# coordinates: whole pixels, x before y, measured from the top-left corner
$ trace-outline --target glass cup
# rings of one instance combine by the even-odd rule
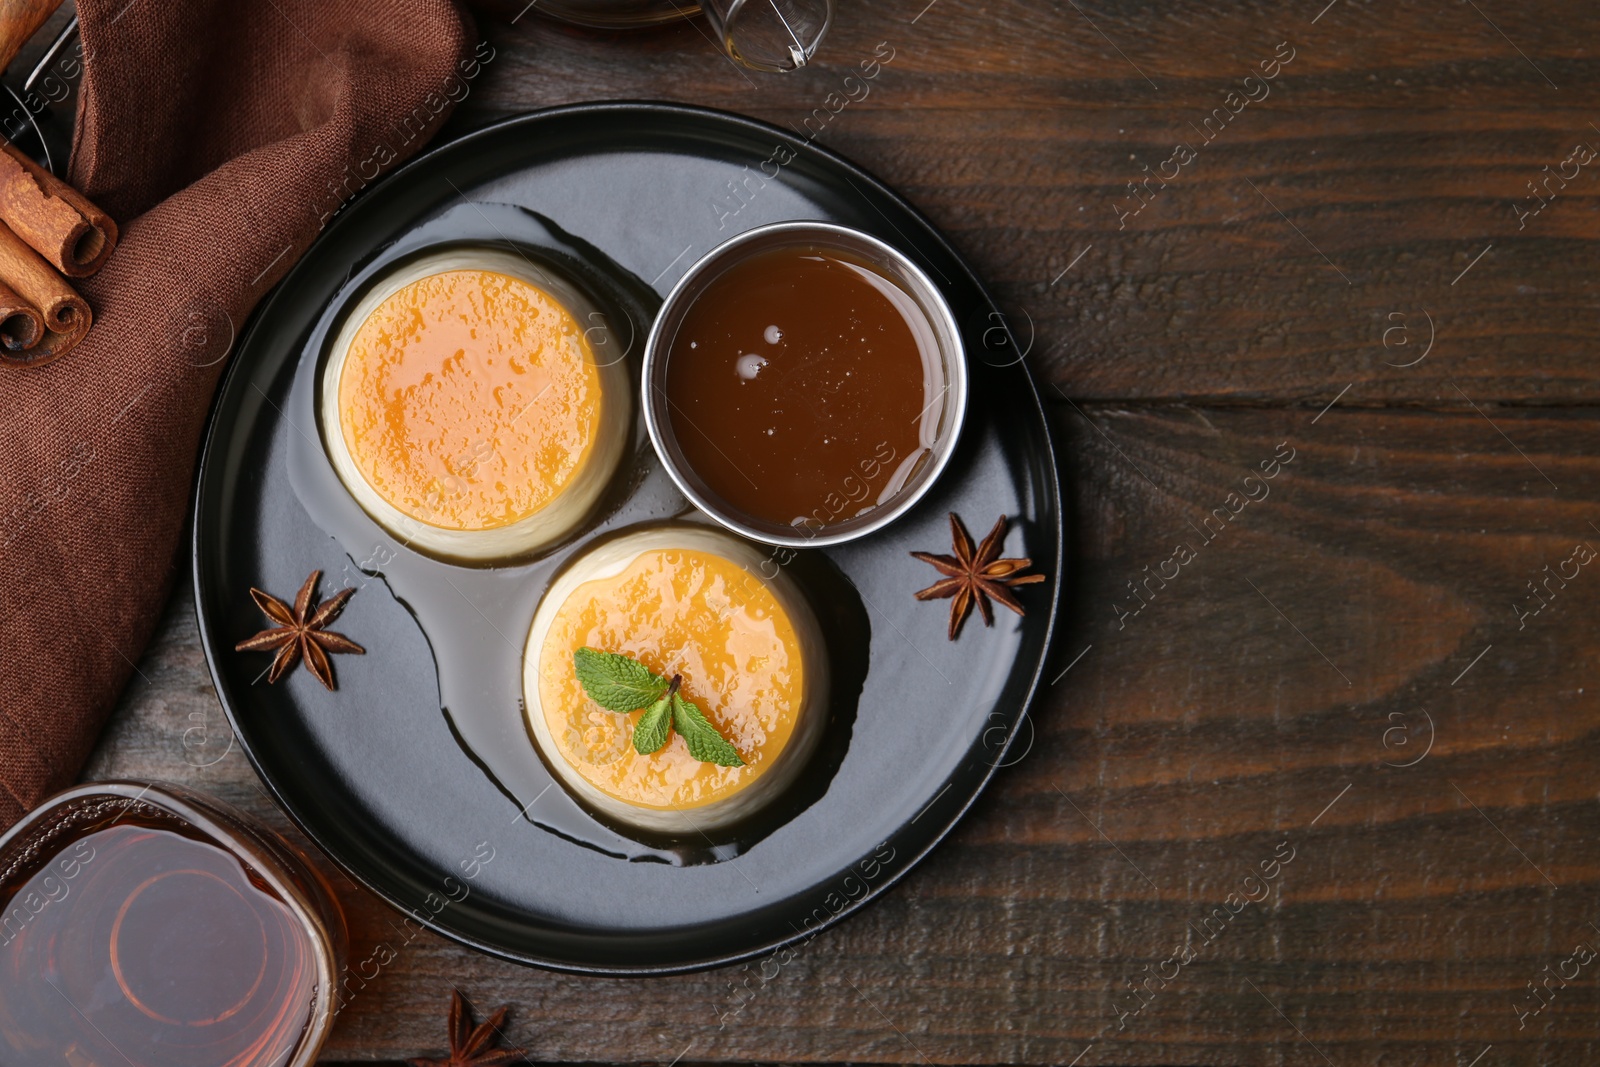
[[[788,72],[805,66],[815,54],[833,19],[833,0],[659,0],[515,0],[474,0],[475,4],[514,22],[530,12],[583,26],[612,30],[652,26],[681,20],[703,13],[715,32],[718,43],[734,60],[749,68],[766,72]]]
[[[728,54],[743,65],[759,71],[784,72],[800,69],[809,62],[830,26],[833,12],[831,0],[704,0],[703,10]]]
[[[348,940],[343,916],[328,884],[286,841],[248,816],[210,797],[167,783],[116,781],[80,785],[48,799],[0,838],[0,1063],[128,1064],[132,1067],[310,1067],[333,1023]]]

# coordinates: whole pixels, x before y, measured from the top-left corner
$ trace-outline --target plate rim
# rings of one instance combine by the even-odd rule
[[[209,405],[190,503],[189,552],[197,629],[213,689],[235,739],[257,779],[279,809],[330,864],[379,901],[448,940],[500,960],[566,974],[602,977],[660,977],[703,971],[761,958],[807,941],[880,899],[940,846],[987,791],[1033,711],[1060,629],[1058,616],[1066,583],[1066,512],[1054,431],[1035,376],[1019,356],[1018,362],[1037,416],[1045,448],[1039,457],[1055,526],[1054,574],[1040,655],[1030,672],[1014,725],[968,794],[922,845],[861,895],[813,926],[750,946],[680,962],[631,965],[581,963],[526,954],[492,944],[438,922],[435,915],[415,915],[357,869],[346,863],[297,812],[261,763],[238,724],[236,712],[221,683],[203,581],[201,506],[212,480],[213,454],[223,448],[219,418],[223,399],[247,363],[237,356],[248,348],[316,247],[346,226],[352,214],[341,210],[257,305],[239,335]],[[506,131],[555,119],[587,115],[652,115],[737,126],[765,137],[776,136],[799,153],[813,153],[908,213],[957,267],[994,313],[1014,346],[1016,336],[987,287],[941,229],[903,195],[841,153],[763,120],[718,108],[648,99],[618,99],[554,105],[512,114],[429,146],[373,185],[398,182],[450,152],[469,152],[474,144],[503,135]]]

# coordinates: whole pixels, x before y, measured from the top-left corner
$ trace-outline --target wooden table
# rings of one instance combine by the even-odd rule
[[[1059,647],[1019,755],[949,841],[876,907],[811,941],[793,962],[655,980],[574,979],[492,961],[426,934],[408,941],[395,913],[339,877],[358,961],[386,942],[398,956],[352,1003],[328,1047],[330,1060],[390,1060],[443,1048],[447,992],[458,985],[481,1007],[514,1004],[510,1035],[543,1061],[1392,1064],[1593,1063],[1600,1054],[1600,908],[1598,564],[1574,546],[1600,546],[1600,378],[1594,362],[1600,303],[1600,161],[1580,167],[1574,145],[1600,146],[1600,12],[1563,2],[1326,3],[845,0],[819,65],[795,77],[746,76],[714,51],[699,24],[644,36],[585,36],[530,17],[488,30],[497,50],[451,130],[559,101],[658,97],[729,108],[795,127],[825,108],[820,140],[872,169],[927,211],[991,283],[1052,402],[1070,507],[1071,571]],[[173,778],[214,793],[288,829],[229,740],[198,646],[185,586],[85,775]],[[883,41],[894,53],[865,97],[831,112],[846,78]]]

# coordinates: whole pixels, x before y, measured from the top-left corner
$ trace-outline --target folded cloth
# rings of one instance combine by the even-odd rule
[[[94,327],[80,347],[47,367],[0,370],[0,825],[8,825],[45,794],[73,780],[149,638],[171,585],[204,420],[236,328],[314,239],[328,217],[370,180],[422,145],[443,120],[469,65],[474,25],[451,0],[78,0],[85,63],[70,180],[122,224],[122,242],[100,274],[78,284],[94,310]]]

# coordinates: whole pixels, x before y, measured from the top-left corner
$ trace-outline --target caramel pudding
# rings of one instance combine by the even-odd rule
[[[828,669],[821,632],[812,612],[786,573],[761,578],[769,557],[754,546],[721,532],[698,527],[661,527],[607,541],[575,560],[547,591],[535,615],[524,657],[524,694],[528,729],[553,770],[579,799],[605,816],[645,830],[690,833],[727,826],[753,813],[792,783],[817,745],[827,714]],[[643,712],[610,712],[586,696],[575,673],[573,653],[585,647],[629,656],[665,679],[681,674],[681,694],[696,705],[743,759],[743,766],[725,766],[693,759],[683,738],[674,732],[660,750],[645,756],[634,749],[633,732]]]
[[[351,311],[331,347],[321,382],[320,412],[326,448],[338,476],[365,512],[397,538],[434,554],[483,561],[534,551],[560,540],[589,514],[624,452],[629,424],[628,384],[622,364],[598,366],[584,330],[599,314],[575,287],[518,255],[486,249],[458,249],[414,260],[382,279]]]

